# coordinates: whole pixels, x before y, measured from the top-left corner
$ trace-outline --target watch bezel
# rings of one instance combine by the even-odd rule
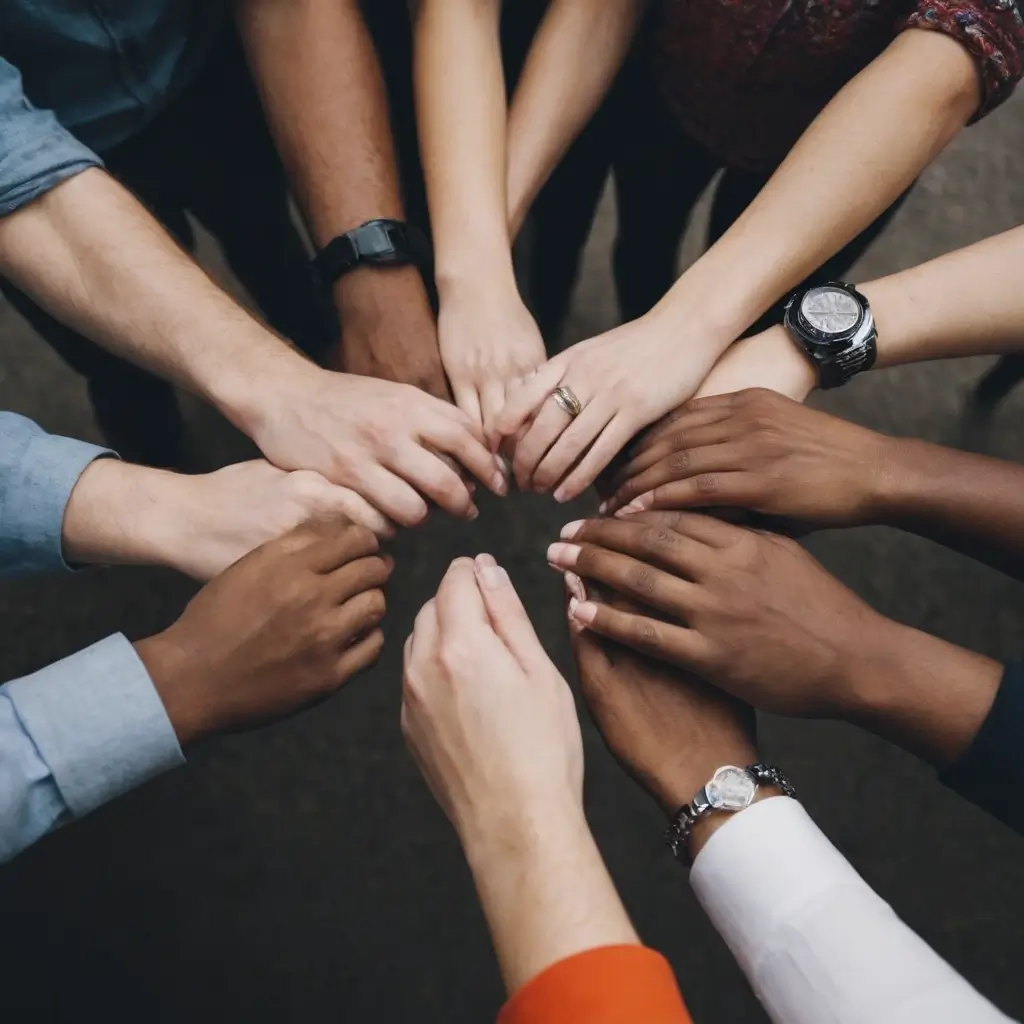
[[[792,296],[785,306],[784,321],[790,331],[796,333],[806,346],[829,353],[839,352],[847,348],[863,329],[870,312],[870,306],[865,297],[854,287],[844,282],[827,282],[801,289]],[[841,332],[825,332],[814,326],[806,317],[803,311],[803,303],[811,293],[823,290],[839,290],[850,296],[858,304],[859,312],[857,320],[853,326]]]

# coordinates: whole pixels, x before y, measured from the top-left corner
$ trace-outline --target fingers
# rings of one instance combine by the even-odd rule
[[[724,521],[718,517],[696,512],[672,510],[635,512],[626,517],[624,508],[615,518],[623,518],[628,522],[636,522],[669,529],[703,543],[710,548],[726,548],[738,542],[747,531],[741,527]]]
[[[550,668],[551,664],[538,638],[526,611],[505,570],[497,564],[493,556],[482,554],[477,556],[474,563],[476,576],[483,602],[492,627],[521,666],[528,673]]]
[[[419,525],[428,515],[428,505],[412,486],[385,466],[372,462],[361,472],[357,487],[360,493],[383,513],[396,523],[409,527]]]
[[[587,544],[625,554],[660,567],[675,575],[696,581],[704,579],[711,568],[714,550],[702,541],[682,533],[663,523],[638,523],[631,520],[593,519],[569,524],[562,531],[562,545],[569,542],[576,547]],[[557,554],[564,555],[560,548]]]
[[[548,560],[556,569],[573,571],[585,580],[593,580],[607,585],[618,592],[680,619],[686,619],[699,602],[699,588],[697,584],[633,557],[587,543],[580,544],[556,543],[548,548]]]
[[[390,520],[375,508],[363,497],[351,489],[332,484],[326,484],[331,489],[327,498],[340,513],[346,516],[354,522],[370,530],[381,539],[389,539],[395,536],[395,526]]]
[[[438,455],[416,444],[404,444],[388,467],[441,508],[458,518],[475,519],[479,513],[466,484]]]
[[[481,407],[477,390],[474,386],[453,386],[453,395],[457,408],[464,412],[473,424],[482,426],[482,420]]]
[[[572,422],[572,417],[560,407],[549,393],[532,423],[517,443],[513,467],[517,484],[522,491],[531,488],[537,467],[549,449]],[[581,419],[587,415],[585,407],[577,419]]]
[[[637,455],[674,434],[691,430],[727,419],[736,408],[733,394],[723,394],[705,398],[693,399],[669,413],[650,427],[641,437],[633,448],[633,456]]]
[[[302,543],[296,550],[298,555],[313,572],[328,573],[354,560],[375,554],[379,549],[379,541],[372,532],[347,520],[335,519],[306,523],[292,531],[292,535],[298,535],[300,539],[310,538],[311,543]]]
[[[698,674],[707,660],[707,647],[699,634],[692,629],[667,623],[641,615],[612,608],[606,605],[593,602],[584,602],[575,606],[570,613],[579,626],[661,661],[666,661]]]
[[[755,474],[740,472],[703,472],[691,478],[664,483],[636,496],[627,504],[616,511],[616,516],[623,517],[640,511],[697,508],[732,507],[743,507],[756,511],[763,502],[763,488]]]
[[[472,559],[462,557],[453,561],[441,582],[436,599],[439,630],[442,636],[463,635],[471,631],[492,631],[489,618],[481,596]]]
[[[539,367],[534,375],[524,379],[513,388],[509,389],[505,404],[497,420],[497,428],[503,436],[513,436],[539,408],[560,383],[567,364],[567,353],[562,356],[557,356]]]
[[[502,462],[498,456],[490,450],[460,421],[437,421],[422,434],[422,440],[439,451],[451,455],[493,492],[499,495],[507,494],[507,482]]]
[[[346,648],[360,641],[380,624],[386,612],[386,601],[383,591],[379,589],[372,589],[358,593],[339,607],[330,620],[332,627],[335,631],[339,647]]]
[[[623,483],[609,502],[609,509],[625,505],[637,497],[673,481],[692,478],[704,474],[728,472],[741,468],[744,463],[744,451],[740,445],[733,443],[722,443],[704,447],[681,448],[673,451],[645,470]]]
[[[614,458],[634,433],[634,427],[630,426],[622,414],[618,414],[609,423],[590,449],[575,468],[558,487],[554,493],[555,499],[560,502],[566,502],[578,496],[594,483],[600,473]]]
[[[436,654],[440,629],[438,619],[436,597],[424,604],[415,620],[413,630],[407,641],[406,650],[407,655],[406,668],[412,663],[419,663],[424,660],[433,658]]]
[[[596,399],[587,405],[575,419],[571,420],[549,449],[532,475],[532,485],[535,490],[547,491],[560,482],[590,445],[602,432],[615,413],[602,402]]]
[[[488,380],[483,384],[480,395],[480,407],[484,433],[489,449],[493,452],[498,452],[503,437],[497,427],[497,421],[505,405],[506,389],[505,382],[500,380]]]
[[[364,591],[382,587],[387,583],[393,570],[394,562],[390,556],[369,556],[353,561],[331,572],[328,577],[328,591],[336,604],[343,604]]]
[[[356,643],[347,648],[341,655],[337,663],[336,674],[340,684],[344,684],[357,674],[371,667],[378,659],[383,649],[384,637],[381,629],[374,629],[371,633]]]

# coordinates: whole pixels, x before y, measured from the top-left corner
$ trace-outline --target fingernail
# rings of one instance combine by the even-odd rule
[[[481,553],[476,556],[475,563],[480,568],[497,565],[497,563],[493,556],[487,553]]]
[[[632,500],[627,507],[633,508],[636,511],[644,511],[649,508],[653,501],[653,497],[651,492],[647,492]]]
[[[501,495],[506,495],[508,486],[505,475],[499,471],[494,474],[491,479],[492,489],[497,493]]]
[[[475,505],[471,505],[468,512],[467,517],[468,521],[474,521],[478,518],[479,514],[479,509]]]
[[[509,575],[503,567],[496,565],[490,565],[484,567],[478,571],[478,575],[481,585],[486,589],[494,590],[509,584]]]
[[[605,514],[609,508],[610,502],[606,500],[600,503],[598,509],[599,514]]]
[[[575,537],[584,523],[584,520],[580,520],[571,522],[565,525],[560,532],[560,537],[565,540],[570,540]]]
[[[577,622],[583,625],[590,625],[596,617],[597,607],[594,602],[587,601],[578,603],[571,609],[573,617]]]
[[[571,597],[568,603],[567,614],[570,631],[577,633],[582,632],[582,626],[578,621],[576,617],[576,612],[580,603],[575,597]]]
[[[550,564],[557,567],[570,567],[575,565],[578,559],[580,549],[578,545],[559,543],[557,542],[550,545],[547,551],[547,558]]]
[[[587,598],[585,587],[581,578],[571,571],[565,571],[564,576],[565,584],[571,595],[571,601],[585,601]]]
[[[555,501],[559,503],[564,503],[570,499],[570,496],[564,488],[560,487],[554,491],[553,497]]]

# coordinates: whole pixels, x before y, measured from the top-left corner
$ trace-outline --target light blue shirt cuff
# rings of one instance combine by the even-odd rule
[[[11,576],[68,569],[63,556],[62,533],[65,510],[73,489],[86,468],[99,457],[116,455],[109,450],[78,440],[47,434],[41,431],[29,439],[17,464],[0,490],[0,553],[0,575]]]
[[[147,672],[131,643],[119,633],[33,674],[11,682],[0,691],[9,698],[22,725],[51,774],[64,804],[74,816],[81,816],[163,772],[182,764],[184,759],[170,720]]]

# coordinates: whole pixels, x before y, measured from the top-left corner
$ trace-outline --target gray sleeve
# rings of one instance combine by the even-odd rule
[[[114,635],[51,666],[0,687],[0,863],[9,859],[60,824],[83,815],[162,772],[182,764],[184,759],[175,732],[150,678],[133,647],[123,635]]]
[[[102,166],[100,158],[61,125],[53,113],[33,107],[23,92],[21,75],[17,68],[0,57],[0,216],[10,214],[49,191],[65,180],[91,167]]]
[[[73,439],[50,435],[29,419],[11,412],[0,412],[0,577],[67,569],[62,552],[62,533],[64,514],[70,495],[81,474],[96,458],[114,453],[100,447]]]

